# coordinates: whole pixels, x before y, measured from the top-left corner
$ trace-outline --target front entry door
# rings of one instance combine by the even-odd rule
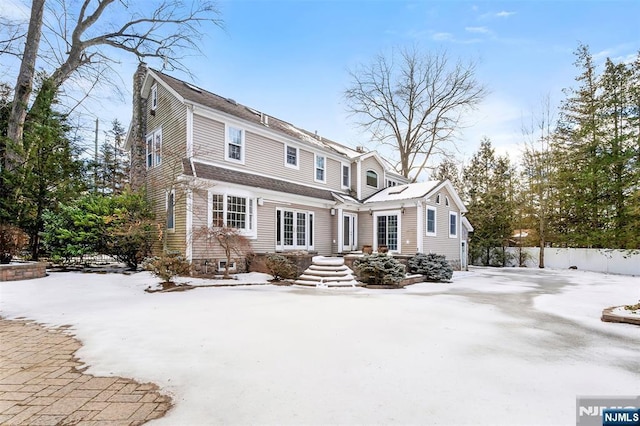
[[[357,227],[356,221],[357,217],[352,214],[346,214],[346,212],[343,216],[343,224],[342,228],[343,236],[343,244],[342,251],[345,252],[352,251],[356,250],[357,242],[357,235],[356,231]]]

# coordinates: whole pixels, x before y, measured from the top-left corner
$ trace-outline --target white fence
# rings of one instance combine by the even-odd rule
[[[567,248],[545,248],[544,253],[544,263],[546,268],[557,269],[567,269],[572,266],[576,267],[580,270],[608,273],[640,276],[640,251],[605,249]],[[526,267],[538,267],[539,255],[539,247],[526,247],[521,250],[527,253]],[[510,247],[506,250],[512,254],[511,266],[517,266],[519,257],[519,252],[520,248],[514,247]]]

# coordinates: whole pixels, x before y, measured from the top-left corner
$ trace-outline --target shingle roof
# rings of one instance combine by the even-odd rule
[[[228,169],[209,164],[201,163],[194,160],[193,164],[196,176],[200,178],[232,183],[246,186],[259,188],[297,195],[333,201],[335,201],[331,191],[310,187],[281,180],[242,172]],[[188,159],[184,159],[183,162],[184,173],[189,176],[193,175]]]
[[[239,104],[235,100],[218,95],[184,81],[175,78],[156,70],[152,70],[154,74],[186,100],[211,108],[256,124],[265,126],[272,130],[335,153],[348,158],[352,158],[352,154],[362,155],[351,148],[345,146],[333,141],[317,136],[313,133],[295,126],[287,122],[268,115],[268,126],[264,121],[264,114],[252,108]]]
[[[383,201],[393,201],[413,199],[424,197],[441,183],[440,181],[426,181],[428,182],[414,183],[394,186],[385,188],[372,195],[363,202],[366,203],[373,203]]]

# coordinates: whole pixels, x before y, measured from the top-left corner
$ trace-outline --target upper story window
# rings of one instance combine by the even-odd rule
[[[386,185],[386,187],[390,187],[397,186],[397,182],[396,182],[392,180],[387,180]]]
[[[371,187],[378,188],[378,174],[374,171],[369,169],[366,173],[366,184]]]
[[[343,164],[342,167],[342,178],[341,180],[343,189],[344,188],[350,188],[351,184],[350,171],[350,166],[348,165]]]
[[[449,212],[449,237],[452,238],[456,238],[457,236],[458,224],[458,214],[455,212]]]
[[[154,110],[157,108],[158,104],[158,89],[157,84],[154,84],[151,88],[151,109]]]
[[[288,167],[297,168],[299,167],[298,162],[298,148],[292,146],[286,145],[285,146],[285,165]]]
[[[227,138],[225,146],[225,156],[226,160],[235,162],[244,163],[245,153],[245,145],[244,141],[245,137],[245,131],[241,129],[231,126],[227,126],[226,137]]]
[[[426,235],[435,236],[436,234],[436,208],[427,206],[426,215]]]
[[[162,161],[162,129],[158,129],[153,132],[147,135],[146,140],[146,158],[147,168],[152,168],[160,165]]]
[[[255,213],[256,209],[256,203],[255,199],[249,197],[227,194],[210,193],[209,212],[209,226],[214,227],[220,227],[225,226],[238,229],[245,235],[251,236],[255,235],[256,223],[256,217]]]
[[[441,198],[439,192],[436,196],[436,201],[435,199],[436,204],[440,204],[441,200]]]
[[[449,199],[446,195],[445,198],[445,206],[449,206],[450,205],[449,203]]]
[[[326,183],[326,157],[315,154],[315,181]]]
[[[175,230],[175,192],[176,191],[172,190],[167,192],[166,205],[167,222],[166,224],[168,230]]]

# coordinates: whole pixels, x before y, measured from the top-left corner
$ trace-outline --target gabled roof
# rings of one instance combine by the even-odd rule
[[[389,187],[379,191],[363,201],[364,204],[388,201],[395,201],[410,200],[424,198],[428,198],[435,194],[442,189],[446,187],[454,202],[462,213],[468,212],[452,184],[448,179],[443,181],[431,181],[401,185]]]
[[[384,201],[395,201],[415,199],[422,198],[426,196],[436,187],[442,182],[439,181],[429,181],[425,182],[415,183],[388,187],[374,194],[365,200],[364,203],[374,203]]]

